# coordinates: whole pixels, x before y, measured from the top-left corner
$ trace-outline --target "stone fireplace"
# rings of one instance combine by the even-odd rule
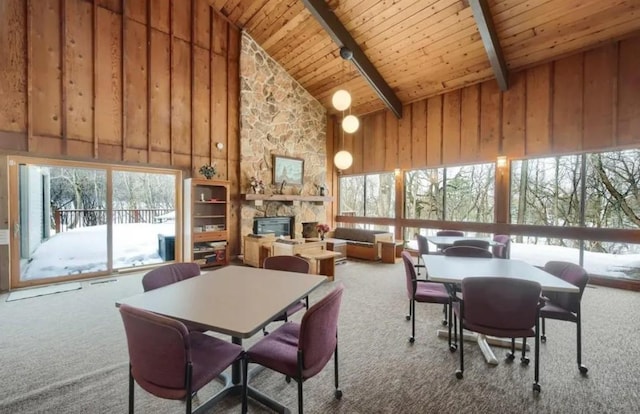
[[[265,183],[264,194],[301,195],[319,195],[319,187],[326,187],[327,156],[326,151],[326,109],[292,78],[247,34],[243,32],[240,62],[240,154],[240,180],[241,194],[250,193],[251,176]],[[292,217],[291,235],[295,238],[302,237],[304,222],[326,222],[326,209],[323,203],[303,201],[248,201],[242,195],[241,214],[241,236],[254,232],[254,218],[277,218]],[[303,185],[287,185],[281,190],[278,183],[273,183],[272,170],[273,154],[304,159]]]

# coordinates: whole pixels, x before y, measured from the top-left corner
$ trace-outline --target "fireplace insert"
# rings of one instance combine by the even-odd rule
[[[253,234],[261,234],[274,233],[276,237],[283,236],[288,236],[294,239],[294,217],[261,217],[257,218],[254,218],[253,227]]]

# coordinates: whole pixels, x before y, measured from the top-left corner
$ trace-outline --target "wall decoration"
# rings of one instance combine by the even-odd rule
[[[277,155],[273,155],[273,184],[280,184],[285,183],[288,185],[303,185],[304,169],[304,160],[302,159]]]

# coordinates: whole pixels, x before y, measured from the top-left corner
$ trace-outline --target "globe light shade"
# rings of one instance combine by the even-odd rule
[[[332,104],[336,110],[343,111],[347,109],[351,104],[351,97],[349,93],[345,90],[338,90],[333,94],[332,99]]]
[[[359,121],[357,117],[353,115],[348,115],[343,119],[342,123],[342,127],[345,132],[349,133],[353,133],[357,131],[359,127]]]
[[[351,167],[353,161],[353,157],[349,152],[345,150],[341,150],[335,154],[334,159],[334,165],[340,170],[345,170]]]

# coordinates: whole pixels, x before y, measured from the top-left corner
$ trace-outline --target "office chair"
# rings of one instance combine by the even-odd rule
[[[252,346],[247,352],[247,362],[253,362],[283,374],[289,378],[293,378],[298,384],[298,413],[303,414],[303,382],[321,372],[333,355],[334,359],[335,398],[340,399],[343,392],[339,389],[338,372],[338,318],[344,288],[341,284],[331,292],[311,307],[304,315],[300,323],[292,322],[287,322]],[[243,386],[242,413],[247,413],[247,364],[243,364]]]
[[[474,277],[463,279],[461,285],[462,297],[457,297],[452,305],[453,311],[460,320],[459,329],[459,340],[460,367],[456,374],[457,379],[462,379],[464,370],[463,329],[497,337],[511,338],[511,352],[507,354],[507,360],[513,360],[515,352],[515,338],[523,337],[522,357],[520,361],[524,364],[528,364],[528,360],[525,355],[526,349],[526,337],[535,337],[535,361],[533,391],[541,392],[539,381],[539,342],[540,338],[539,325],[540,308],[544,305],[540,297],[541,289],[540,283],[519,279],[496,277]]]
[[[443,310],[444,316],[443,325],[447,325],[447,312],[450,301],[449,295],[443,283],[428,282],[426,279],[422,280],[417,279],[415,269],[412,258],[408,252],[403,251],[402,255],[405,271],[407,294],[409,301],[409,315],[406,317],[411,319],[412,323],[411,335],[409,339],[410,344],[415,342],[415,302],[430,303],[436,303],[444,305]]]
[[[263,268],[267,269],[303,273],[309,273],[310,270],[310,266],[309,262],[302,258],[297,256],[287,255],[279,255],[265,258],[263,264]],[[305,298],[290,306],[281,314],[275,317],[272,321],[288,321],[288,318],[295,313],[303,309],[308,309],[308,296]],[[263,329],[264,336],[268,333],[264,327]]]
[[[541,340],[544,344],[547,340],[545,333],[545,319],[551,319],[561,320],[576,323],[577,349],[577,362],[580,373],[586,375],[588,371],[587,367],[581,364],[581,299],[588,280],[588,275],[585,269],[578,265],[569,262],[557,261],[550,261],[545,264],[544,270],[578,287],[580,290],[578,294],[559,292],[549,292],[545,294],[547,300],[545,305],[540,311],[540,315],[542,322],[542,333]]]
[[[239,360],[244,360],[244,351],[241,346],[198,332],[189,332],[182,322],[123,304],[119,307],[126,334],[130,361],[129,366],[129,413],[134,414],[134,381],[147,392],[160,398],[185,401],[187,414],[192,413],[192,398],[195,393],[216,378],[229,366]]]

